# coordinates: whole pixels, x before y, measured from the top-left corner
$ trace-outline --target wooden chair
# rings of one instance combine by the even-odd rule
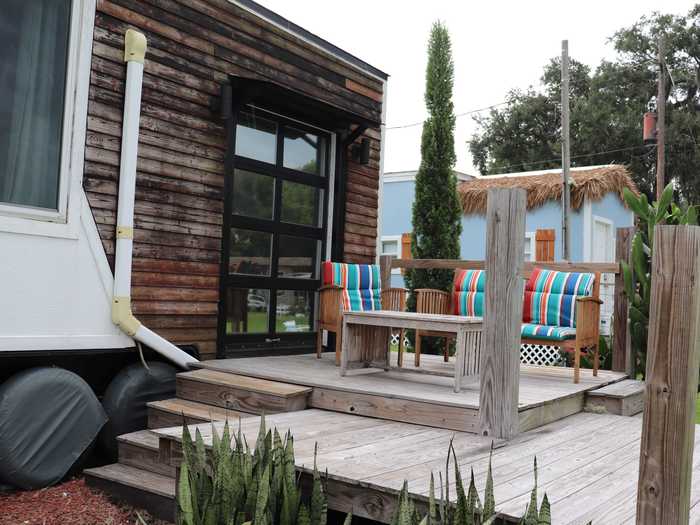
[[[451,298],[451,294],[445,291],[430,289],[415,289],[417,302],[416,309],[416,313],[441,314],[448,314],[452,312]],[[451,339],[454,339],[454,334],[435,331],[424,331],[416,330],[415,337],[414,367],[420,367],[421,345],[421,338],[425,336],[440,337],[445,338],[444,352],[443,353],[445,362],[449,361],[449,346]],[[400,347],[399,352],[399,366],[401,366],[402,360],[402,350]]]
[[[523,336],[521,340],[523,344],[549,345],[559,347],[562,351],[574,353],[574,384],[580,383],[580,359],[582,353],[593,353],[593,376],[597,376],[599,368],[600,306],[602,302],[599,297],[601,276],[600,272],[595,272],[591,296],[578,296],[575,301],[576,319],[575,337],[556,341],[546,338],[539,338],[535,336]]]
[[[321,358],[322,346],[322,331],[326,330],[336,334],[335,352],[336,358],[336,366],[340,366],[340,361],[342,345],[342,326],[343,314],[344,310],[357,311],[378,310],[383,308],[382,303],[386,301],[387,308],[392,310],[405,307],[405,289],[389,289],[382,292],[381,287],[380,269],[378,265],[362,264],[353,264],[324,261],[322,265],[322,279],[323,285],[319,290],[319,319],[317,325],[317,357]]]

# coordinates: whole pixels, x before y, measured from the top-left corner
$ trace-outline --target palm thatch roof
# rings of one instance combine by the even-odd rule
[[[458,184],[458,193],[464,214],[485,213],[486,209],[488,190],[492,188],[524,188],[527,192],[527,208],[532,209],[543,205],[548,201],[561,199],[562,185],[562,173],[558,169],[549,171],[478,177]],[[581,208],[585,198],[594,201],[601,200],[608,192],[615,192],[622,200],[623,188],[628,188],[636,194],[639,194],[627,168],[621,165],[605,165],[571,169],[571,206],[575,209]]]

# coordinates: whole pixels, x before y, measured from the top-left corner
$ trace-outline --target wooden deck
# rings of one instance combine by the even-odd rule
[[[342,378],[331,354],[325,354],[321,360],[312,355],[262,357],[205,361],[199,364],[204,368],[312,387],[309,402],[310,407],[376,417],[461,431],[476,432],[478,423],[479,391],[479,380],[463,385],[460,393],[453,392],[453,378],[434,374],[449,373],[453,363],[444,363],[441,356],[423,355],[420,374],[411,365],[412,355],[406,355],[404,370],[393,369],[389,372],[373,369],[354,371]],[[583,410],[585,392],[620,381],[626,377],[623,373],[600,370],[598,377],[593,377],[590,370],[581,370],[581,383],[573,384],[573,369],[560,367],[520,366],[519,408],[521,432],[579,412]],[[395,365],[396,354],[391,356]]]
[[[410,492],[423,499],[427,494],[430,473],[444,472],[448,443],[453,438],[463,476],[467,477],[473,467],[478,490],[483,494],[491,440],[474,434],[319,410],[310,409],[299,412],[267,416],[268,427],[276,426],[282,432],[291,431],[294,435],[297,467],[307,470],[313,463],[314,445],[318,443],[318,467],[329,474],[329,503],[331,508],[388,522],[396,500],[396,493],[407,479]],[[587,413],[580,413],[520,435],[508,443],[499,443],[492,456],[497,510],[518,517],[524,512],[533,484],[533,458],[537,455],[540,500],[546,491],[552,506],[553,522],[559,524],[583,524],[592,519],[595,525],[634,523],[641,428],[641,418]],[[693,465],[694,475],[691,497],[691,524],[700,522],[700,466],[700,457],[696,453]],[[180,428],[155,430],[161,440],[161,450],[170,449],[175,464],[179,455]],[[241,420],[241,427],[249,443],[255,443],[259,421],[258,416]],[[211,424],[201,424],[200,428],[207,444],[211,445]],[[696,430],[696,449],[700,436]],[[220,433],[222,423],[215,423]]]

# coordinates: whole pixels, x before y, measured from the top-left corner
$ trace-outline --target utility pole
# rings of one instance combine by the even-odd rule
[[[563,177],[562,200],[562,254],[564,260],[570,261],[570,230],[569,226],[570,204],[570,190],[569,186],[570,170],[570,134],[569,111],[569,65],[568,40],[562,40],[561,71],[561,101],[562,111],[561,118],[562,152],[562,171]]]
[[[665,187],[665,117],[666,95],[665,85],[666,77],[666,72],[664,50],[664,38],[661,34],[658,39],[658,62],[659,70],[658,74],[657,111],[657,155],[656,178],[656,197],[658,202]]]

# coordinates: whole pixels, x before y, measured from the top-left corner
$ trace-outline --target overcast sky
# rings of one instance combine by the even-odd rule
[[[355,0],[351,2],[337,2],[325,0],[257,0],[265,6],[389,74],[388,102],[386,123],[389,128],[421,121],[426,115],[423,98],[427,39],[432,21],[439,19],[446,23],[451,35],[455,68],[454,105],[457,114],[503,102],[509,89],[538,85],[543,66],[553,57],[561,54],[561,39],[568,39],[571,57],[595,67],[602,58],[614,58],[615,54],[608,40],[617,29],[631,25],[641,16],[660,9],[675,14],[686,14],[695,2],[684,0],[593,0],[582,2],[545,0],[472,2],[449,0]],[[417,169],[420,161],[420,125],[402,129],[387,129],[385,172]],[[476,127],[470,115],[457,118],[455,141],[458,170],[474,173],[466,142]]]

